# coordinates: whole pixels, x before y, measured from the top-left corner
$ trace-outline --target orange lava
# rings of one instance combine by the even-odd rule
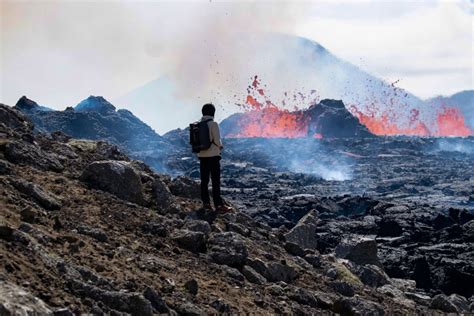
[[[450,107],[443,106],[437,116],[437,131],[435,136],[469,136],[474,134],[465,124],[464,118],[462,114],[458,108]]]
[[[350,108],[351,112],[358,118],[360,122],[368,128],[373,134],[380,135],[399,135],[422,136],[436,136],[440,137],[447,136],[469,136],[474,134],[466,125],[462,114],[458,108],[443,106],[437,111],[435,122],[423,122],[419,117],[419,111],[415,109],[411,109],[408,126],[401,126],[399,117],[391,112],[384,112],[380,114],[372,110],[370,114],[365,114],[358,110],[353,104]]]
[[[375,135],[394,135],[427,136],[467,136],[474,135],[473,131],[466,126],[464,118],[459,108],[446,106],[437,107],[436,114],[429,120],[425,114],[424,120],[420,118],[420,110],[414,108],[410,110],[407,104],[400,105],[391,97],[389,104],[384,107],[375,102],[369,103],[364,112],[358,109],[365,108],[358,105],[348,105],[348,110]],[[312,137],[308,135],[310,116],[303,110],[290,111],[279,107],[269,100],[260,84],[259,76],[254,76],[247,90],[248,94],[242,107],[246,110],[238,122],[239,132],[227,135],[227,137],[260,137],[273,138],[278,137],[287,138]],[[316,133],[311,136],[317,139],[322,139],[323,135]],[[307,97],[299,93],[303,100]],[[281,104],[286,105],[285,99]],[[313,89],[311,94],[317,92]]]

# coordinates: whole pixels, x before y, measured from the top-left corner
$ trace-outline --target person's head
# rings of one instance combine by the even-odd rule
[[[214,116],[216,110],[213,104],[209,103],[207,104],[205,104],[202,108],[202,115],[207,116]]]

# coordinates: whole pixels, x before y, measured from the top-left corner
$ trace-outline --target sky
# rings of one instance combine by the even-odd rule
[[[474,64],[473,43],[473,20],[474,6],[472,1],[383,1],[271,1],[176,1],[172,2],[150,1],[18,1],[0,0],[0,103],[14,105],[21,95],[26,95],[40,104],[61,110],[68,106],[73,106],[90,95],[101,95],[112,101],[155,79],[170,75],[181,80],[202,74],[188,72],[203,54],[212,54],[212,50],[202,52],[198,47],[215,47],[231,38],[238,52],[239,43],[258,33],[273,32],[303,36],[318,42],[335,55],[388,82],[392,82],[422,98],[452,94],[462,90],[473,89]],[[147,112],[138,115],[146,121]],[[191,92],[187,101],[195,102]]]

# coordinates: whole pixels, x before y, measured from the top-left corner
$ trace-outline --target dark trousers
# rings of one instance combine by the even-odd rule
[[[210,204],[210,201],[208,189],[209,179],[212,178],[212,190],[214,205],[217,206],[223,205],[223,203],[220,192],[220,164],[221,156],[217,156],[213,157],[200,157],[200,166],[201,188],[201,198],[204,204]]]

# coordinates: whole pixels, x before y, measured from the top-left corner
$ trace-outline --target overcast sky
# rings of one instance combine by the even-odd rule
[[[204,39],[237,31],[243,34],[254,32],[271,31],[305,36],[318,42],[336,55],[381,78],[392,82],[398,80],[398,85],[423,98],[442,94],[447,95],[466,89],[473,89],[473,5],[471,1],[325,1],[303,2],[235,2],[197,1],[193,2],[123,1],[1,1],[0,102],[13,105],[21,95],[26,95],[41,104],[60,109],[73,105],[90,95],[102,95],[109,99],[114,99],[166,73],[176,50],[185,47],[191,55],[194,48],[185,45],[192,36]],[[220,24],[213,25],[218,19]]]

